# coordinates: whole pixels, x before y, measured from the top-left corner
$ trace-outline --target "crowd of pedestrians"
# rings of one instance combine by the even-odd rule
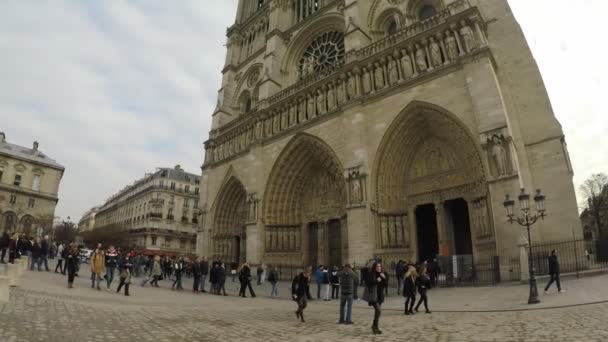
[[[252,283],[253,279],[251,266],[247,263],[240,265],[233,263],[229,265],[218,260],[210,261],[205,257],[194,258],[162,256],[147,256],[134,251],[117,249],[112,245],[106,249],[100,242],[86,261],[90,270],[91,289],[101,290],[103,286],[110,291],[116,277],[118,278],[117,293],[124,289],[124,296],[130,296],[130,286],[135,278],[142,277],[141,286],[159,287],[159,281],[169,280],[173,291],[183,291],[183,277],[192,278],[192,292],[227,296],[225,284],[229,274],[234,282],[238,279],[240,284],[238,296],[256,298]],[[373,334],[382,334],[380,327],[381,308],[388,293],[389,275],[379,257],[371,260],[356,273],[351,265],[347,264],[341,267],[320,265],[315,269],[307,267],[293,278],[291,285],[292,299],[297,303],[296,318],[305,323],[304,311],[311,299],[310,285],[314,275],[317,287],[317,300],[329,301],[339,299],[339,324],[352,325],[352,307],[355,300],[365,300],[374,311],[371,330]],[[0,239],[0,262],[4,263],[6,255],[11,263],[25,254],[30,259],[29,270],[50,271],[47,259],[58,257],[55,272],[67,276],[68,288],[73,289],[75,277],[84,272],[82,256],[77,244],[51,244],[47,235],[41,239],[34,239],[21,234],[9,235],[5,233]],[[435,259],[420,263],[415,263],[400,261],[391,267],[394,271],[397,287],[397,294],[404,296],[404,315],[415,315],[423,304],[425,312],[430,315],[428,291],[436,286],[440,271]],[[255,270],[257,285],[261,285],[266,279],[271,286],[270,298],[279,298],[279,270],[262,264]],[[545,291],[555,282],[560,292],[565,292],[561,287],[559,276],[559,265],[555,250],[548,258],[550,278]],[[361,298],[357,295],[361,286],[363,290]],[[210,284],[206,290],[207,280]]]

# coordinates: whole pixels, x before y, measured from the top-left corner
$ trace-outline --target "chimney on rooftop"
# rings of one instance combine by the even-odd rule
[[[39,143],[36,141],[34,141],[33,144],[33,150],[34,154],[36,152],[38,152]]]
[[[6,136],[4,132],[0,132],[0,143],[4,143],[6,140]]]

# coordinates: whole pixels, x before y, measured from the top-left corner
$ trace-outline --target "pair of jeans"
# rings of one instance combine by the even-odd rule
[[[175,279],[172,286],[172,290],[173,288],[177,288],[179,290],[183,290],[182,283],[182,274],[180,273],[176,273],[175,275]]]
[[[46,255],[44,255],[40,257],[38,263],[38,268],[40,269],[41,264],[44,263],[45,270],[48,271],[49,271],[48,262],[48,256]]]
[[[341,286],[332,284],[332,293],[331,298],[334,299],[338,299],[339,297],[339,289],[340,287]]]
[[[321,297],[321,291],[322,283],[317,283],[317,299],[320,299]]]
[[[30,257],[30,264],[31,262],[30,270],[34,270],[35,266],[38,264],[38,258],[36,258]],[[38,270],[40,270],[40,268],[38,265]]]
[[[376,302],[373,304],[372,305],[374,309],[374,316],[373,323],[372,327],[377,328],[379,327],[379,319],[381,315],[381,304],[380,304]]]
[[[415,308],[417,312],[422,303],[424,303],[425,310],[428,312],[429,311],[428,306],[428,298],[426,292],[426,291],[420,293],[420,298]]]
[[[352,313],[353,295],[341,295],[340,300],[340,317],[339,322],[342,323],[352,323]],[[346,309],[346,316],[345,313],[345,307]]]
[[[59,268],[59,272],[63,274],[66,272],[63,269],[63,259],[61,258],[59,258],[57,262],[56,268],[55,269],[55,274]]]
[[[256,296],[252,288],[250,280],[242,280],[241,283],[241,287],[239,293],[240,296],[245,297],[246,297],[245,292],[248,287],[251,297],[255,297]]]
[[[193,280],[193,291],[198,293],[200,285],[201,281],[201,275],[194,275]]]
[[[0,260],[1,263],[4,263],[4,259],[6,255],[6,253],[8,249],[8,247],[3,247],[5,248],[2,248]]]
[[[109,266],[107,266],[106,269],[106,276],[105,276],[107,284],[107,288],[109,289],[114,277],[114,275],[115,267]]]
[[[101,275],[97,273],[93,272],[92,271],[91,276],[92,286],[90,287],[94,288],[96,282],[96,286],[99,290],[100,287]]]
[[[550,275],[550,280],[546,286],[545,289],[545,291],[549,291],[548,290],[554,281],[556,284],[559,292],[560,290],[561,292],[561,286],[559,276],[559,274],[557,273]]]
[[[323,299],[326,300],[330,300],[330,289],[331,285],[329,284],[323,284]]]
[[[118,294],[123,286],[124,285],[125,290],[124,292],[125,296],[129,296],[129,286],[130,284],[125,282],[126,280],[126,278],[120,278],[120,281],[116,291]]]
[[[200,282],[200,288],[202,292],[206,292],[205,289],[205,284],[207,276],[206,274],[202,274]]]
[[[400,290],[401,292],[403,279],[404,278],[400,277],[395,278],[397,279],[397,295],[400,295],[401,294]]]
[[[277,296],[278,298],[278,283],[276,282],[271,282],[271,284],[272,288],[270,297]]]

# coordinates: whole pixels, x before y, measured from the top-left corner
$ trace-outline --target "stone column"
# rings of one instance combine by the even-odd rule
[[[526,238],[522,235],[518,241],[520,265],[520,278],[521,282],[527,283],[529,280],[529,274],[528,251],[528,242]]]
[[[439,251],[439,255],[450,255],[452,252],[451,247],[449,241],[449,237],[446,230],[445,223],[445,211],[444,202],[435,202],[436,217],[437,229],[438,233]]]

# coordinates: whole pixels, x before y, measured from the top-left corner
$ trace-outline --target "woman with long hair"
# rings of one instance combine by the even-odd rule
[[[374,317],[372,327],[372,331],[374,335],[378,334],[382,334],[382,332],[379,328],[379,320],[381,313],[381,305],[383,304],[384,300],[385,289],[387,285],[387,277],[383,270],[381,262],[375,262],[372,266],[372,268],[368,270],[366,278],[366,283],[368,294],[368,305],[374,307]]]
[[[71,289],[73,288],[74,279],[78,268],[78,250],[73,243],[69,245],[66,255],[65,270],[67,270],[68,278],[68,288]]]
[[[416,298],[416,284],[417,272],[415,266],[409,266],[409,267],[405,275],[404,283],[403,288],[403,294],[406,298],[404,312],[405,315],[414,315],[413,309],[415,304]]]

